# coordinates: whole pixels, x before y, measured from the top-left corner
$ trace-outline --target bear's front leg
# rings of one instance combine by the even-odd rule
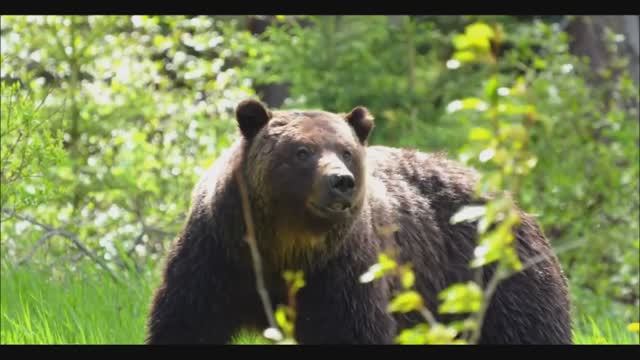
[[[151,345],[162,344],[225,344],[230,340],[232,333],[235,329],[233,314],[224,300],[218,300],[226,295],[222,291],[216,295],[204,293],[206,287],[210,285],[205,282],[199,282],[191,279],[184,282],[168,281],[156,292],[148,324],[146,343]]]
[[[232,335],[240,326],[240,317],[243,311],[237,307],[238,289],[242,288],[243,278],[238,276],[230,261],[225,258],[225,252],[215,248],[216,241],[205,228],[201,228],[199,223],[193,222],[186,230],[171,250],[165,270],[161,286],[155,292],[147,325],[146,344],[224,344],[229,342]]]
[[[146,344],[224,344],[229,342],[232,334],[238,327],[238,313],[232,305],[233,288],[227,283],[222,268],[215,273],[213,264],[199,264],[192,261],[179,252],[169,262],[165,273],[165,277],[161,286],[155,293],[148,322]]]
[[[359,282],[359,273],[348,267],[339,266],[349,264],[337,262],[319,272],[310,274],[306,280],[306,286],[299,291],[297,300],[296,339],[300,344],[392,344],[394,339],[397,326],[394,318],[386,310],[389,298],[384,282],[380,281],[364,284]]]

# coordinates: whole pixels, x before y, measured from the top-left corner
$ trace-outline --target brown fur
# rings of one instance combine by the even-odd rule
[[[192,207],[188,222],[169,255],[163,282],[155,295],[149,322],[149,343],[224,343],[241,327],[256,326],[264,329],[267,325],[257,293],[249,249],[243,238],[246,229],[233,171],[240,170],[247,181],[258,246],[265,263],[265,276],[272,303],[284,303],[286,294],[281,274],[286,269],[305,270],[306,285],[298,294],[296,337],[300,343],[391,343],[398,331],[421,320],[413,314],[394,316],[386,312],[386,306],[399,285],[388,279],[366,284],[359,283],[358,279],[377,259],[378,252],[391,245],[398,249],[401,262],[411,262],[416,273],[416,286],[432,312],[437,312],[437,294],[451,283],[475,279],[469,265],[477,239],[474,223],[450,224],[449,219],[461,206],[473,202],[473,188],[478,176],[474,172],[442,156],[410,150],[367,145],[366,140],[373,126],[373,119],[365,108],[357,108],[347,114],[336,114],[320,111],[269,111],[253,102],[239,104],[238,123],[243,137],[222,156],[194,190]],[[548,258],[501,284],[488,310],[481,338],[481,343],[512,344],[570,343],[571,334],[567,285],[559,264],[544,236],[532,218],[522,213],[522,221],[516,232],[518,252],[523,261],[542,255]],[[311,204],[330,204],[325,179],[327,174],[337,171],[352,173],[355,182],[351,208],[340,216],[320,217]],[[304,161],[295,157],[301,146],[306,146],[312,155]],[[396,230],[388,240],[379,231],[394,226]],[[491,266],[483,270],[483,281],[487,281],[494,271]]]

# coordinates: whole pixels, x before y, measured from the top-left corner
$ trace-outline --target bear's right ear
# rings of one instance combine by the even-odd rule
[[[244,100],[237,105],[235,113],[239,128],[242,134],[247,140],[251,140],[268,121],[271,117],[271,113],[261,102],[251,99]]]
[[[374,118],[366,107],[358,106],[351,111],[346,117],[347,122],[352,126],[361,143],[366,144],[368,138],[371,131],[374,126]]]

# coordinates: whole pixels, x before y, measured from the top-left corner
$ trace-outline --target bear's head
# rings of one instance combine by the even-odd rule
[[[357,107],[348,113],[340,114],[322,111],[271,111],[258,101],[246,99],[236,107],[236,118],[240,132],[245,142],[245,156],[243,165],[252,199],[259,202],[259,206],[279,220],[291,231],[298,229],[317,234],[326,233],[336,226],[347,223],[356,216],[362,207],[365,191],[365,150],[368,137],[373,127],[373,118],[365,107]]]

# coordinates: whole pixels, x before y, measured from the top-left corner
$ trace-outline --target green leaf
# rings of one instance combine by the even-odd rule
[[[405,292],[398,294],[390,303],[387,308],[388,312],[392,313],[396,312],[405,313],[421,309],[423,305],[423,301],[421,295],[415,291],[405,291]]]
[[[454,47],[459,51],[463,50],[464,51],[472,49],[473,53],[480,54],[486,54],[490,48],[490,39],[494,37],[495,35],[494,31],[488,26],[482,23],[475,23],[465,27],[465,34],[457,35],[453,38]]]
[[[527,87],[525,78],[523,76],[519,76],[516,80],[514,85],[511,89],[510,93],[517,96],[519,95],[523,95],[526,91]]]
[[[408,268],[403,270],[402,274],[401,279],[402,284],[405,289],[409,289],[410,288],[414,285],[415,281],[415,276],[414,272],[410,269],[409,270]]]
[[[473,61],[477,58],[475,53],[471,51],[464,50],[462,51],[457,51],[453,54],[452,58],[462,63],[468,63]]]
[[[297,293],[299,290],[305,286],[304,273],[301,271],[285,271],[283,276],[288,287],[290,292],[293,294]]]
[[[495,36],[495,32],[491,27],[486,24],[481,22],[477,22],[466,27],[466,33],[469,37],[474,38],[479,38],[490,39]]]
[[[463,320],[457,321],[453,321],[447,324],[449,325],[449,326],[459,332],[467,331],[471,331],[475,330],[477,326],[477,322],[472,318],[468,318]]]
[[[488,106],[487,105],[483,100],[476,98],[466,98],[462,100],[462,109],[474,110],[483,111],[487,110]]]
[[[501,147],[501,148],[496,149],[496,150],[493,157],[493,163],[494,163],[500,166],[503,166],[505,162],[506,162],[509,155],[508,151]]]
[[[492,134],[490,130],[486,128],[480,127],[475,127],[471,129],[469,136],[469,140],[474,141],[481,141],[490,139],[492,136]]]
[[[517,271],[521,269],[522,265],[516,252],[513,243],[514,238],[513,231],[513,227],[518,224],[519,218],[517,212],[512,209],[510,209],[508,214],[495,229],[482,235],[478,245],[474,251],[474,258],[471,262],[471,267],[480,267],[499,260],[510,268]],[[501,212],[496,211],[496,219]],[[509,202],[505,198],[503,202]]]
[[[541,70],[545,69],[547,67],[547,63],[545,60],[536,57],[534,60],[534,68]]]
[[[474,251],[475,256],[471,263],[471,267],[479,267],[487,265],[498,260],[504,256],[508,250],[505,245],[507,243],[511,241],[512,235],[510,234],[503,234],[497,230],[488,233],[481,239],[481,244],[476,247]]]
[[[482,290],[475,282],[468,282],[464,284],[455,284],[440,292],[437,298],[443,302],[439,307],[439,313],[473,313],[479,311],[482,303]]]
[[[395,341],[396,343],[404,345],[424,345],[428,344],[427,334],[429,330],[429,326],[426,324],[419,324],[412,328],[404,329],[396,336]]]
[[[384,276],[389,272],[397,267],[397,263],[390,257],[384,253],[380,253],[378,259],[378,263],[373,265],[363,274],[359,278],[360,283],[366,283],[371,282]]]
[[[427,344],[463,344],[466,342],[463,340],[457,340],[456,337],[458,333],[454,328],[442,325],[443,324],[436,324],[429,329],[426,336]]]
[[[391,270],[396,268],[397,264],[395,260],[394,260],[388,255],[384,253],[380,253],[378,261],[381,266],[383,271]]]
[[[406,345],[446,344],[465,344],[465,341],[456,339],[458,332],[455,328],[438,324],[431,326],[427,324],[419,324],[410,329],[403,329],[395,339],[395,343]]]
[[[287,309],[285,306],[279,305],[275,313],[275,319],[278,325],[285,333],[286,334],[291,334],[293,330],[293,325],[290,321],[287,315]]]
[[[490,103],[495,106],[495,105],[498,101],[498,95],[497,90],[499,87],[499,83],[498,79],[496,75],[493,75],[486,83],[484,89],[485,96],[489,99]]]
[[[461,50],[468,48],[471,44],[471,43],[467,36],[463,34],[460,34],[453,37],[453,43],[456,49]]]

